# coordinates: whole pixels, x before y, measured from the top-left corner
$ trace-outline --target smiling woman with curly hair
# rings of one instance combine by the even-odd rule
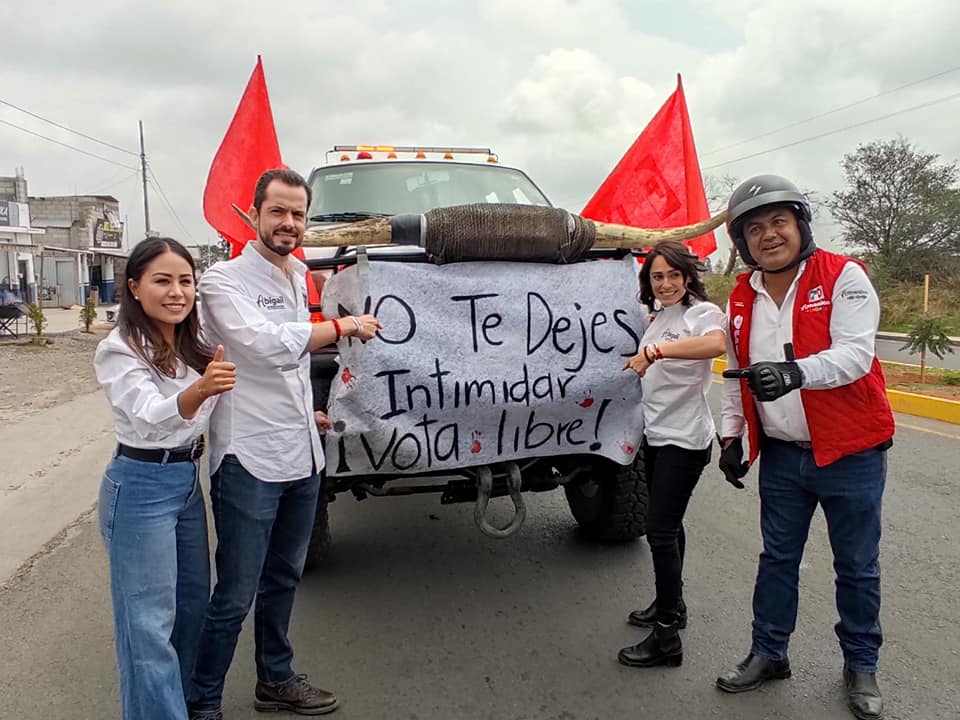
[[[682,569],[685,541],[682,521],[691,495],[709,459],[715,428],[706,397],[711,381],[711,360],[725,352],[725,315],[708,297],[698,273],[704,269],[696,255],[680,242],[667,241],[656,244],[647,256],[640,272],[638,299],[650,314],[650,323],[641,341],[641,351],[624,366],[637,374],[642,385],[645,466],[650,495],[646,534],[652,553],[656,583],[656,599],[647,609],[631,611],[628,623],[654,629],[641,643],[622,649],[617,657],[622,664],[634,667],[677,666],[682,663],[682,645],[678,631],[687,625],[687,610],[682,598]]]

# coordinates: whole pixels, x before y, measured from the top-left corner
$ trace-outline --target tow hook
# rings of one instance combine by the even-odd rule
[[[493,484],[493,473],[489,466],[482,466],[478,468],[477,475],[478,480],[477,499],[475,510],[475,521],[480,530],[489,537],[502,539],[507,537],[519,530],[525,520],[526,510],[521,491],[521,472],[516,462],[508,462],[506,466],[508,477],[507,481],[510,496],[513,502],[515,511],[512,520],[503,528],[498,528],[489,523],[486,518],[487,507],[492,494]]]

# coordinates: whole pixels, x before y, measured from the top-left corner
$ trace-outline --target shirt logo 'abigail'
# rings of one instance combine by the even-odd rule
[[[260,294],[257,298],[257,306],[267,309],[283,309],[285,306],[285,302],[283,296],[267,296]]]

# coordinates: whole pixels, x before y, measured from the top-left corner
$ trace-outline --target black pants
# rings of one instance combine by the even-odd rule
[[[682,570],[685,542],[683,519],[693,491],[711,455],[711,445],[702,450],[689,450],[672,445],[652,446],[644,443],[645,469],[649,487],[649,504],[647,522],[647,539],[651,549],[655,574],[657,621],[668,625],[676,621],[682,588]]]

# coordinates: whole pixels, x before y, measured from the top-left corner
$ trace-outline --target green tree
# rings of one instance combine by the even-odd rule
[[[942,318],[924,315],[911,327],[906,343],[900,350],[908,350],[912,353],[920,352],[921,358],[920,383],[924,384],[926,360],[926,352],[931,352],[942,360],[946,353],[953,353],[950,339],[947,334],[949,328]]]
[[[199,258],[197,262],[197,269],[201,272],[203,272],[215,263],[229,258],[229,243],[221,238],[213,243],[199,246]]]
[[[901,136],[891,140],[871,142],[844,156],[841,164],[848,188],[833,193],[826,203],[836,221],[842,228],[841,240],[873,263],[881,273],[900,280],[919,280],[926,272],[943,277],[955,272],[960,251],[960,193],[955,186],[958,176],[957,164],[940,162],[938,155],[921,152]]]

